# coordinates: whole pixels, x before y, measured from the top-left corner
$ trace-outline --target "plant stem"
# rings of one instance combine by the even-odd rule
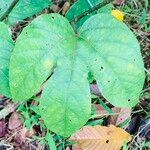
[[[2,21],[7,18],[10,13],[15,6],[18,2],[20,0],[13,0],[13,1],[10,5],[6,11],[2,16],[0,19],[0,21]]]
[[[96,5],[90,9],[78,15],[74,18],[68,21],[72,22],[76,22],[77,21],[88,14],[93,12],[98,9],[105,6],[106,5],[112,2],[114,0],[104,0],[104,1]]]

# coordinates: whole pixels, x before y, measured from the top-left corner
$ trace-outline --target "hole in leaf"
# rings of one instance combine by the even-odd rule
[[[109,143],[109,140],[107,140],[106,143]]]

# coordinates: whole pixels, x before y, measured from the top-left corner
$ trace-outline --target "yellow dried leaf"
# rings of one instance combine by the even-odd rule
[[[121,128],[116,127],[112,125],[111,125],[108,127],[97,125],[95,126],[85,126],[81,129],[79,130],[70,137],[70,141],[71,140],[76,142],[76,146],[83,150],[120,150],[124,142],[128,142],[131,140],[131,136],[126,131]]]
[[[112,15],[120,21],[123,21],[124,17],[123,11],[122,13],[120,10],[114,9],[116,10],[112,10],[111,13]]]

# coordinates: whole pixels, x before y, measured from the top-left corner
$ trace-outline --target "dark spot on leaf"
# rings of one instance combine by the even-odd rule
[[[69,121],[71,122],[71,118]]]
[[[130,102],[130,99],[128,99],[128,102]]]
[[[101,65],[100,70],[100,71],[104,69],[103,68]]]
[[[109,79],[108,82],[110,82]]]
[[[97,59],[93,60],[96,61],[97,61]]]
[[[52,18],[53,19],[54,19],[53,15]]]
[[[106,143],[109,143],[109,140],[107,140]]]

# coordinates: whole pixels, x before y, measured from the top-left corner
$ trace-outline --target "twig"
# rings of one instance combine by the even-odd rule
[[[112,2],[114,0],[104,0],[104,1],[96,5],[90,9],[78,15],[74,18],[68,21],[72,22],[76,22],[77,21],[88,14],[91,13],[96,10],[102,7],[103,7],[108,4]]]
[[[20,102],[16,102],[14,103],[10,103],[4,108],[0,111],[0,121],[3,117],[4,118],[16,109],[20,104]]]
[[[6,11],[2,16],[0,19],[0,21],[2,21],[7,18],[10,13],[15,6],[18,2],[20,0],[13,0],[13,1],[10,5]]]

